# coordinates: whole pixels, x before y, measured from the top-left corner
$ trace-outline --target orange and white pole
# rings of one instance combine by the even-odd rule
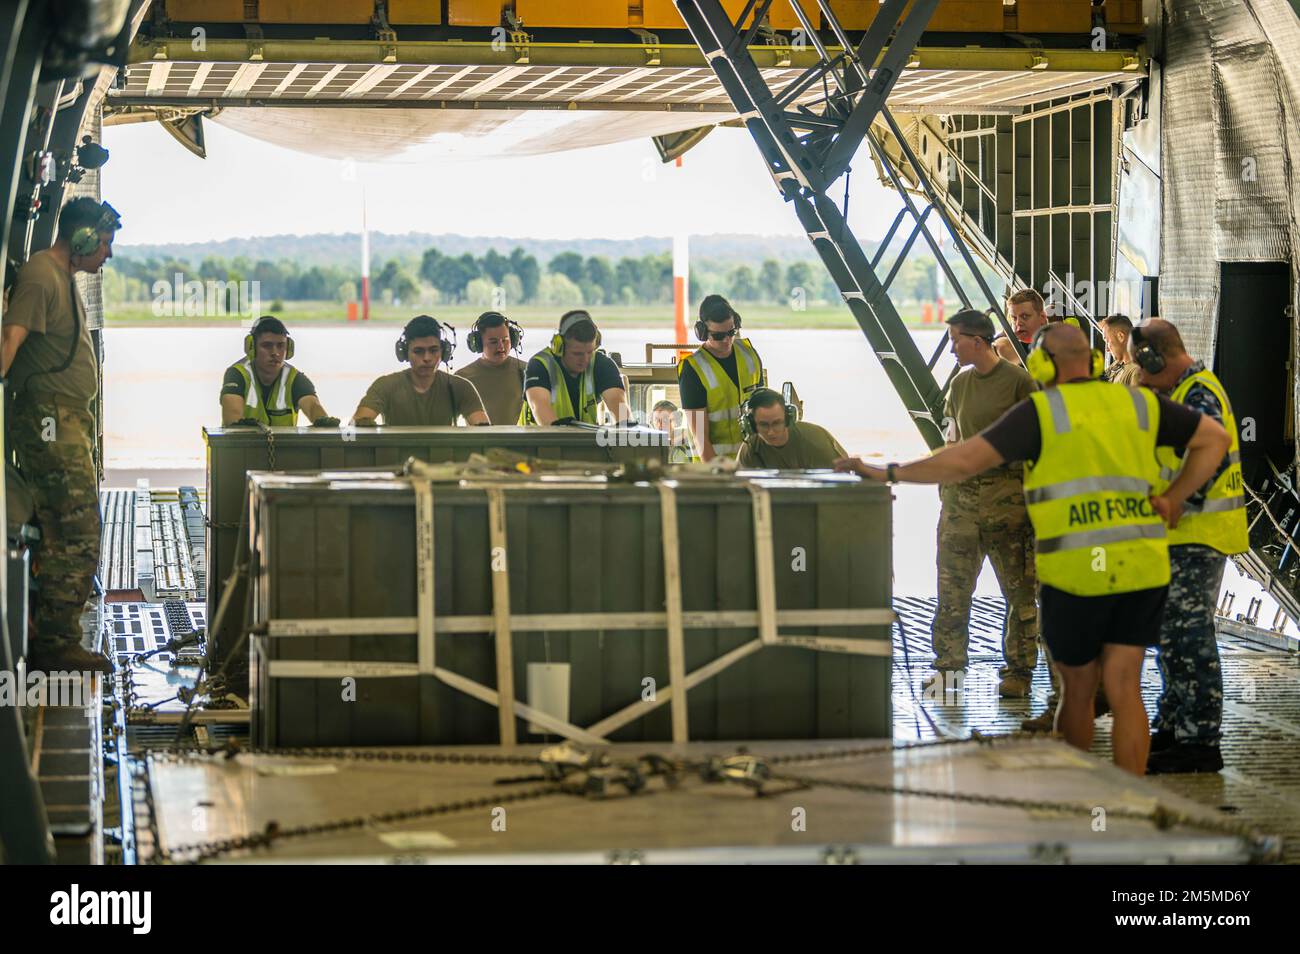
[[[689,304],[689,257],[688,238],[686,234],[677,234],[673,241],[673,288],[676,342],[680,344],[686,344]]]
[[[362,244],[361,285],[362,321],[368,321],[370,312],[370,254],[368,230],[366,214],[365,191],[363,184],[362,191]]]

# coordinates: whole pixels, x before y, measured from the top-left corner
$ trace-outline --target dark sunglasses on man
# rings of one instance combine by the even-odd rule
[[[708,334],[711,339],[715,341],[723,341],[735,337],[738,333],[738,329],[734,328],[724,332],[716,332],[710,331]]]

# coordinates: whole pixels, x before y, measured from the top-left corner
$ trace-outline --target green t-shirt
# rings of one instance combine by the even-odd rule
[[[513,425],[517,423],[523,400],[523,383],[526,363],[513,356],[507,356],[505,362],[497,366],[490,366],[481,358],[456,372],[457,376],[464,378],[472,382],[477,390],[491,423],[495,425]]]
[[[948,434],[949,440],[960,441],[973,437],[1000,418],[1007,410],[1024,400],[1035,390],[1034,381],[1025,369],[1000,358],[998,362],[987,374],[980,374],[972,367],[964,368],[953,380],[945,404],[944,415],[955,422],[955,432]]]
[[[47,250],[34,254],[18,271],[3,318],[3,325],[25,327],[29,333],[15,355],[10,373],[11,384],[15,391],[28,390],[35,399],[63,398],[89,408],[98,390],[98,378],[93,345],[82,302],[76,293],[68,268],[60,264],[51,252]],[[71,353],[72,359],[65,370],[54,372],[67,362]]]
[[[783,447],[775,447],[765,443],[757,436],[746,438],[738,453],[737,462],[739,467],[757,469],[819,469],[830,468],[836,459],[848,456],[844,449],[830,433],[820,426],[799,420],[791,426],[789,439]]]
[[[376,379],[360,402],[362,406],[372,409],[382,416],[385,426],[450,426],[455,424],[457,418],[483,409],[482,401],[472,382],[439,369],[436,373],[433,383],[424,393],[417,392],[412,384],[409,370],[399,371]]]

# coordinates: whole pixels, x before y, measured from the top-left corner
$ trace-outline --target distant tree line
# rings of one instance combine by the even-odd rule
[[[429,247],[418,262],[405,258],[389,259],[372,272],[371,291],[373,299],[418,305],[461,303],[486,308],[525,304],[562,306],[641,305],[669,304],[672,300],[672,265],[670,252],[619,259],[563,251],[552,258],[543,269],[535,257],[516,247],[508,256],[493,250],[476,257],[468,252],[454,257]],[[182,281],[257,282],[262,301],[354,301],[358,298],[361,280],[359,269],[334,266],[301,267],[291,261],[206,258],[197,266],[177,258],[136,258],[120,253],[104,270],[104,292],[107,305],[153,301],[165,286],[170,292],[179,273]],[[754,266],[702,259],[691,262],[690,296],[693,302],[710,293],[719,293],[738,303],[810,305],[841,300],[838,291],[820,263],[797,261],[786,265],[770,258]],[[935,262],[919,257],[907,259],[890,289],[896,300],[931,300],[935,294]]]

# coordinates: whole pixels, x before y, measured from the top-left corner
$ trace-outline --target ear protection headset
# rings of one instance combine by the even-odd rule
[[[1033,379],[1044,385],[1050,384],[1056,379],[1058,371],[1053,356],[1046,348],[1043,342],[1050,325],[1040,329],[1036,334],[1027,358],[1026,368]],[[1091,349],[1091,377],[1096,378],[1100,377],[1104,371],[1104,357],[1099,349]]]
[[[277,320],[274,316],[265,315],[258,318],[251,327],[244,340],[244,349],[246,357],[251,361],[254,359],[256,351],[256,340],[260,326],[266,321]],[[286,361],[293,358],[295,350],[294,341],[291,336],[286,334]]]
[[[694,332],[698,340],[702,342],[708,340],[708,322],[701,317],[694,323]],[[729,317],[734,319],[735,324],[734,326],[738,333],[742,323],[740,315],[732,309]]]
[[[754,437],[758,432],[754,416],[757,406],[756,399],[770,395],[776,395],[778,399],[782,397],[779,393],[769,389],[758,389],[751,394],[744,403],[740,420],[742,438]],[[787,402],[782,398],[784,413],[785,426],[788,428],[798,421],[798,410],[795,405]]]
[[[511,350],[521,351],[523,334],[522,328],[517,323],[494,311],[489,311],[479,317],[467,335],[467,346],[471,352],[478,354],[483,353],[483,344],[481,323],[486,319],[495,317],[503,320],[508,331]]]
[[[423,318],[433,322],[437,329],[437,334],[440,344],[440,361],[450,365],[456,346],[454,327],[449,324],[439,322],[430,316],[420,315],[408,322],[401,335],[395,343],[395,355],[399,361],[404,362],[409,359],[409,334],[413,324]],[[449,340],[445,332],[450,331],[451,335]],[[429,337],[425,335],[416,335],[416,337]]]
[[[68,239],[72,253],[77,256],[87,256],[96,252],[100,244],[100,233],[116,231],[120,226],[120,215],[106,202],[101,202],[101,215],[94,226],[87,225],[76,228]]]
[[[595,325],[594,321],[586,311],[576,310],[569,313],[562,319],[556,334],[552,337],[549,350],[557,357],[562,357],[564,352],[565,334],[579,323],[589,322]],[[597,332],[595,340],[596,346],[599,350],[602,340],[602,336],[597,325]]]
[[[1145,337],[1141,327],[1136,324],[1131,331],[1131,335],[1134,345],[1134,357],[1137,364],[1147,373],[1153,375],[1159,374],[1166,366],[1166,359]]]

